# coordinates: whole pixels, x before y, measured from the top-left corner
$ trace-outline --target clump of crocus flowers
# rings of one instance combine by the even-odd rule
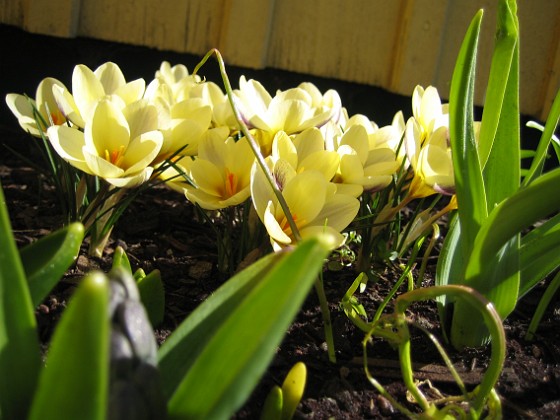
[[[413,94],[413,116],[405,123],[403,112],[398,112],[391,124],[380,127],[364,115],[349,115],[335,89],[323,93],[310,82],[271,94],[260,82],[241,77],[237,88],[227,94],[215,83],[190,73],[186,67],[163,62],[149,83],[141,79],[128,81],[116,63],[108,62],[93,70],[84,65],[75,66],[70,87],[53,78],[46,78],[38,86],[35,99],[19,94],[7,94],[6,101],[23,129],[34,136],[46,139],[59,158],[74,168],[78,181],[76,189],[91,184],[83,179],[95,179],[105,197],[93,197],[76,205],[95,206],[78,214],[92,216],[88,223],[93,228],[100,223],[108,224],[91,249],[100,254],[109,235],[115,209],[130,202],[121,199],[126,192],[137,191],[149,184],[164,183],[204,211],[221,211],[251,202],[254,212],[269,236],[272,247],[277,250],[293,244],[300,238],[320,234],[330,236],[333,249],[343,245],[346,237],[343,233],[357,217],[363,197],[381,193],[406,172],[408,191],[398,205],[385,207],[376,217],[386,222],[410,200],[434,194],[453,194],[453,170],[448,138],[447,106],[442,105],[435,87],[416,88]],[[240,116],[253,138],[245,138],[235,115]],[[266,167],[257,164],[254,153],[260,153]],[[277,191],[281,193],[289,212],[280,204]],[[257,142],[258,151],[251,147],[251,141]]]

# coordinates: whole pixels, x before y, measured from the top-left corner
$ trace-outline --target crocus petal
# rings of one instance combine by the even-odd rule
[[[153,131],[158,129],[158,115],[156,107],[150,104],[145,100],[139,100],[127,105],[122,111],[124,117],[127,120],[130,132],[130,138],[135,138],[146,132]]]
[[[219,197],[223,196],[224,190],[224,180],[223,175],[214,164],[207,160],[198,158],[194,160],[188,167],[191,177],[196,183],[198,188],[209,194]]]
[[[296,169],[298,165],[298,155],[295,146],[289,136],[283,131],[279,131],[274,137],[272,145],[272,155],[277,158],[283,159],[289,163]]]
[[[72,80],[72,91],[75,103],[80,112],[81,117],[84,121],[88,121],[98,100],[105,95],[105,91],[100,81],[94,73],[86,65],[77,65],[74,69]]]
[[[322,236],[327,238],[327,244],[331,250],[333,250],[343,245],[346,239],[344,235],[339,232],[335,229],[329,226],[319,226],[316,225],[312,226],[308,226],[301,229],[300,232],[302,239],[313,237]]]
[[[418,154],[420,153],[422,132],[421,133],[421,128],[414,118],[411,117],[407,122],[405,131],[404,140],[404,144],[407,156],[413,169],[416,170],[418,159]]]
[[[327,183],[321,173],[314,171],[307,171],[295,176],[284,188],[282,192],[290,210],[297,219],[298,226],[308,223],[318,215],[324,205],[327,187]]]
[[[298,172],[302,172],[308,170],[315,170],[321,172],[324,176],[325,180],[329,181],[333,179],[339,166],[340,160],[338,153],[331,151],[318,151],[311,154],[301,161],[298,167]]]
[[[303,131],[295,136],[292,141],[295,146],[297,150],[297,154],[300,160],[304,159],[311,154],[316,152],[325,150],[325,142],[322,134],[320,130],[314,127],[312,127]]]
[[[135,188],[148,181],[152,175],[153,169],[152,167],[146,167],[142,171],[131,176],[125,177],[109,178],[105,178],[105,180],[116,187],[121,188]]]
[[[284,232],[277,219],[275,215],[277,211],[274,207],[273,202],[269,201],[265,210],[263,222],[267,231],[269,235],[273,240],[281,243],[282,244],[288,244],[292,241],[290,237]]]
[[[342,137],[340,144],[343,145],[348,145],[354,149],[357,155],[360,159],[362,166],[366,161],[369,150],[369,140],[368,135],[366,130],[363,126],[359,125],[352,125],[350,129],[346,131]]]
[[[83,152],[86,164],[88,165],[90,172],[102,178],[115,178],[120,177],[124,174],[124,170],[101,157],[95,153],[91,153],[90,149],[84,147]]]
[[[93,117],[90,124],[86,125],[85,132],[86,146],[92,150],[95,150],[98,155],[103,156],[114,151],[118,151],[127,147],[130,140],[129,124],[123,114],[111,101],[105,99],[98,102],[94,110]]]
[[[113,93],[123,99],[126,104],[130,104],[141,99],[144,95],[146,84],[144,79],[139,79],[129,82],[115,90]]]
[[[20,125],[24,130],[37,137],[40,136],[40,130],[38,130],[36,122],[33,116],[33,105],[35,102],[20,94],[11,93],[6,96],[6,102],[10,110],[17,118]]]
[[[354,219],[356,216],[360,205],[359,200],[354,197],[339,194],[335,194],[327,199],[323,207],[316,217],[308,224],[313,225],[327,225],[339,232],[346,228]]]
[[[69,120],[75,125],[81,128],[85,127],[85,123],[84,119],[83,119],[73,96],[67,89],[60,86],[55,85],[53,88],[53,95],[58,106],[61,111],[66,117]]]
[[[103,87],[106,94],[108,95],[112,94],[119,88],[125,85],[126,81],[124,76],[121,70],[118,65],[112,62],[106,62],[101,65],[93,72],[100,82]]]
[[[133,139],[129,144],[123,155],[123,159],[119,166],[125,170],[125,175],[140,171],[152,163],[159,152],[163,141],[163,137],[160,131],[152,131],[143,134]]]
[[[83,153],[83,149],[85,142],[84,133],[74,128],[66,126],[50,126],[47,131],[48,137],[51,144],[59,156],[75,167],[89,174],[93,174],[85,162],[85,158]]]

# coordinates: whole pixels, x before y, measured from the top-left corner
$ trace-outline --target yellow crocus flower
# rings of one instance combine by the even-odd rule
[[[187,158],[182,159],[179,164],[186,172],[194,185],[184,184],[184,191],[188,200],[199,205],[206,210],[215,210],[237,205],[242,203],[250,197],[250,179],[251,167],[254,160],[254,156],[247,140],[243,138],[236,142],[232,137],[226,139],[217,131],[213,131],[211,135],[204,138],[199,145],[199,154],[194,160]]]
[[[88,174],[98,176],[114,186],[124,188],[133,188],[147,181],[151,176],[153,169],[150,165],[154,160],[160,150],[163,140],[161,132],[157,130],[157,113],[154,107],[142,101],[121,109],[108,99],[101,99],[95,106],[83,132],[75,128],[66,126],[53,126],[48,129],[49,140],[58,154],[72,165]]]
[[[308,170],[298,173],[289,162],[279,159],[274,162],[269,157],[267,161],[276,183],[289,207],[293,219],[302,238],[308,237],[320,234],[326,234],[331,240],[331,245],[333,249],[343,244],[345,239],[340,232],[350,224],[359,210],[359,202],[356,198],[342,194],[337,194],[337,189],[335,185],[326,181],[323,174],[316,170]],[[276,251],[295,242],[295,237],[288,220],[262,170],[258,165],[254,165],[251,178],[251,195],[256,212],[263,223],[270,237],[271,243]]]
[[[66,118],[59,108],[52,91],[55,85],[61,89],[66,89],[63,83],[53,78],[45,78],[38,85],[36,92],[35,100],[29,98],[21,94],[11,93],[6,96],[6,102],[9,108],[17,118],[20,125],[24,130],[37,137],[41,136],[41,132],[46,132],[46,127],[38,127],[33,108],[36,109],[47,126],[66,124]]]

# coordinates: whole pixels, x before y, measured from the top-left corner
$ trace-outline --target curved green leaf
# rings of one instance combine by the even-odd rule
[[[108,314],[109,292],[109,283],[107,277],[101,273],[94,272],[84,278],[73,296],[58,325],[54,334],[45,367],[41,373],[36,394],[31,409],[30,420],[54,420],[59,419],[102,420],[106,417],[109,376],[109,356],[110,322]]]
[[[4,420],[25,419],[36,384],[40,368],[40,358],[39,347],[34,310],[20,257],[13,236],[5,199],[2,188],[0,183],[0,379],[0,412]]]
[[[318,274],[329,249],[324,242],[316,238],[312,238],[303,242],[294,249],[283,255],[257,283],[235,302],[227,316],[218,321],[219,325],[187,373],[169,402],[169,414],[171,419],[227,419],[248,397],[272,358],[285,332],[309,291]]]
[[[467,269],[467,277],[473,279],[485,271],[489,262],[488,256],[497,254],[500,250],[512,237],[533,224],[554,212],[560,210],[560,194],[558,194],[558,186],[560,182],[560,167],[541,176],[527,187],[521,189],[498,205],[489,215],[487,221],[480,230]]]
[[[268,255],[254,263],[230,279],[192,312],[163,344],[158,352],[158,364],[162,377],[162,381],[165,395],[169,398],[212,336],[221,324],[246,295],[268,272],[274,263],[282,259],[285,252]]]
[[[528,234],[521,238],[520,257],[520,261],[521,279],[519,291],[520,298],[560,265],[560,255],[558,251],[560,244],[560,213],[534,229]]]
[[[37,306],[47,295],[58,282],[69,267],[76,259],[82,243],[84,235],[84,226],[80,223],[73,223],[40,239],[21,249],[20,254],[26,275],[31,295],[33,306]]]
[[[153,271],[137,280],[137,285],[139,292],[141,301],[145,308],[152,326],[156,327],[163,321],[165,309],[165,292],[159,269]]]

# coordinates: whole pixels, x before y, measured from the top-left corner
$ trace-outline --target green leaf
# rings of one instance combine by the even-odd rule
[[[31,409],[30,420],[53,420],[63,418],[67,419],[102,420],[106,417],[109,376],[109,356],[110,322],[108,314],[109,286],[107,277],[101,273],[94,272],[85,277],[76,291],[62,317],[54,334],[45,367],[41,373],[36,394]]]
[[[132,270],[130,262],[127,255],[125,251],[121,246],[117,246],[115,250],[113,255],[113,259],[112,268],[116,268],[120,267],[132,275]]]
[[[84,226],[80,223],[73,223],[44,237],[37,241],[21,249],[20,254],[29,286],[33,307],[37,306],[47,295],[58,282],[69,267],[77,258],[84,235]]]
[[[0,183],[0,379],[0,412],[3,420],[20,419],[25,419],[32,396],[35,389],[40,368],[40,355],[33,304],[18,251],[13,236],[5,199],[2,188]]]
[[[137,280],[137,285],[139,292],[141,301],[147,312],[151,324],[154,328],[163,321],[165,309],[165,292],[159,269],[153,271]]]
[[[520,254],[520,263],[521,275],[519,291],[519,296],[521,297],[535,286],[549,274],[560,265],[560,253],[558,253],[558,247],[560,247],[560,213],[552,218],[535,228],[521,239]]]
[[[479,139],[480,149],[484,145],[489,143],[493,145],[488,157],[487,163],[483,173],[488,211],[491,211],[494,206],[518,190],[520,183],[520,151],[521,147],[520,132],[519,85],[519,46],[517,40],[516,17],[511,15],[511,11],[505,0],[500,3],[500,13],[498,21],[498,34],[507,33],[506,38],[498,36],[495,47],[487,94],[488,99],[485,104],[484,116],[492,116],[495,112],[498,124],[493,131],[494,137],[489,139],[483,136],[492,134],[484,130],[484,117],[481,126],[481,134]],[[505,89],[498,92],[489,92],[492,86],[505,83]],[[494,104],[501,99],[501,109]],[[498,94],[502,97],[493,96]],[[507,8],[507,12],[502,11]]]
[[[558,149],[558,144],[554,140],[554,134],[560,119],[560,89],[556,95],[550,111],[536,151],[536,156],[533,158],[529,172],[523,180],[523,185],[526,186],[539,176],[542,172],[548,148],[551,142],[556,151],[557,157],[560,162],[560,153]]]
[[[179,326],[163,344],[158,352],[158,364],[162,377],[165,396],[169,398],[203,349],[207,342],[220,326],[222,321],[226,318],[245,296],[251,290],[255,287],[268,272],[276,261],[280,260],[285,256],[285,252],[268,255],[254,263],[227,281],[209,298],[199,305]]]
[[[264,403],[260,418],[262,420],[282,420],[282,415],[283,397],[282,390],[279,386],[275,385],[271,390],[267,396]]]
[[[487,161],[483,174],[488,211],[518,190],[520,181],[520,128],[519,105],[519,63],[517,21],[515,14],[516,4],[507,0],[502,0],[499,6],[496,40],[484,113],[479,142],[482,160],[487,154]],[[485,255],[485,265],[482,272],[474,278],[469,271],[470,260],[462,283],[475,289],[491,301],[503,320],[514,309],[517,303],[520,278],[519,265],[519,234],[510,238],[497,253]],[[451,341],[456,348],[480,346],[490,337],[479,311],[464,302],[456,302],[453,311],[453,324],[451,328]],[[476,248],[479,237],[477,235],[473,248]],[[487,219],[482,221],[482,227],[487,223]],[[484,129],[484,124],[491,129]]]
[[[541,176],[527,187],[521,189],[494,208],[478,235],[476,246],[473,251],[467,271],[469,278],[474,278],[485,271],[489,255],[496,255],[509,240],[524,229],[545,218],[554,212],[560,210],[560,194],[558,194],[558,186],[560,182],[560,167]]]
[[[479,136],[479,154],[481,166],[485,166],[494,142],[502,114],[507,83],[518,91],[518,85],[513,83],[510,77],[503,76],[510,74],[511,65],[515,62],[514,55],[518,49],[518,24],[516,14],[516,1],[499,1],[498,8],[498,17],[495,43],[485,101]],[[512,111],[506,108],[506,112]]]
[[[449,115],[449,128],[455,178],[455,184],[461,222],[461,239],[463,243],[462,249],[467,257],[474,241],[475,236],[487,215],[486,198],[474,131],[473,102],[475,79],[476,54],[483,10],[480,10],[473,19],[467,31],[458,56],[453,74],[450,92]]]
[[[227,419],[248,397],[272,358],[285,332],[302,304],[319,272],[328,251],[326,244],[321,239],[313,238],[300,243],[294,250],[287,251],[257,282],[231,305],[229,313],[221,319],[212,321],[218,326],[207,340],[206,344],[171,398],[168,406],[170,418],[213,419]]]

